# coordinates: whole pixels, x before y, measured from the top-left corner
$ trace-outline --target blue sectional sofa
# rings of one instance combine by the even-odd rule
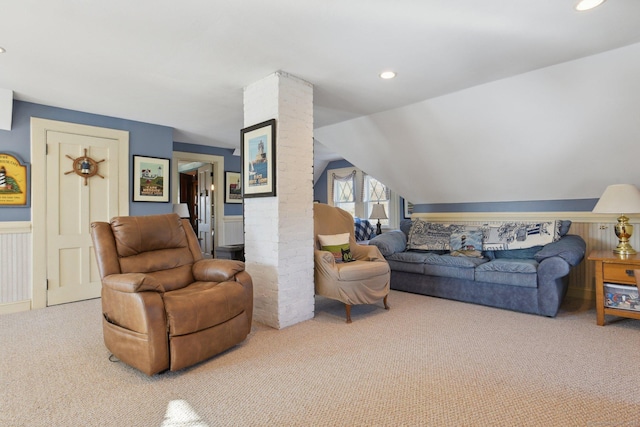
[[[571,221],[558,222],[558,236],[554,242],[525,249],[499,250],[483,250],[474,256],[454,256],[459,254],[447,249],[427,250],[407,249],[411,234],[412,220],[403,220],[401,229],[384,233],[371,239],[369,244],[377,246],[391,267],[391,289],[473,303],[555,318],[567,290],[569,271],[584,259],[586,244],[580,236],[567,234]]]

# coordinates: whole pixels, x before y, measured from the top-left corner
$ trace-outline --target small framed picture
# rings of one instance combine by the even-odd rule
[[[410,202],[405,199],[403,199],[404,201],[404,218],[411,218],[411,217],[413,213],[414,207],[413,203]]]
[[[169,165],[169,159],[142,156],[134,155],[133,176],[133,202],[169,202],[169,176],[170,172]]]
[[[225,203],[242,203],[242,194],[241,173],[237,172],[225,171]]]
[[[275,119],[272,119],[241,130],[242,186],[244,198],[272,196],[276,196],[276,185],[275,166],[276,158],[275,151],[276,123]]]

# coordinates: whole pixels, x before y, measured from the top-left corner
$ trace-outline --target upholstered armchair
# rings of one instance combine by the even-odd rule
[[[187,220],[181,220],[177,214],[132,217],[115,217],[109,222],[95,222],[91,224],[91,232],[102,284],[103,333],[105,345],[115,357],[149,375],[168,370],[174,371],[196,364],[232,347],[245,339],[251,330],[253,303],[253,289],[252,280],[241,261],[212,259],[203,259],[195,233]]]
[[[390,289],[390,267],[376,246],[360,245],[356,243],[354,236],[354,219],[350,214],[342,209],[324,204],[316,203],[314,207],[314,231],[316,242],[316,246],[314,254],[315,268],[315,294],[343,302],[345,306],[347,323],[351,323],[351,306],[359,304],[374,304],[382,299],[385,309],[389,309],[387,299]]]

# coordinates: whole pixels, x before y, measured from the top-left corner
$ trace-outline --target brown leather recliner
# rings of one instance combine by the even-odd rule
[[[97,222],[91,223],[91,232],[102,283],[103,334],[106,347],[121,361],[149,375],[170,369],[174,371],[196,364],[232,347],[245,339],[251,330],[253,303],[253,289],[252,280],[241,261],[212,259],[203,259],[195,233],[187,220],[181,220],[177,214],[132,217],[114,217],[110,223]]]

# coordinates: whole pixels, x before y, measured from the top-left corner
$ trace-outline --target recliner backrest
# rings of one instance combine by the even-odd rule
[[[146,273],[154,277],[162,284],[165,291],[169,291],[185,287],[194,281],[191,266],[195,262],[182,221],[177,214],[165,214],[139,217],[131,216],[113,218],[110,223],[114,237],[121,273]]]

